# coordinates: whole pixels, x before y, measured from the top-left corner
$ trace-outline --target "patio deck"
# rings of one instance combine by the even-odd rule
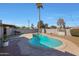
[[[70,41],[71,41],[77,45],[79,48],[79,37],[71,36],[66,36],[65,38],[69,40]]]
[[[8,38],[9,40],[10,38],[9,45],[9,46],[5,48],[0,48],[0,55],[4,56],[8,56],[6,55],[11,56],[74,56],[74,55],[68,52],[63,52],[55,49],[51,49],[39,48],[31,46],[28,42],[29,39],[26,37],[24,37],[24,34],[16,37]]]

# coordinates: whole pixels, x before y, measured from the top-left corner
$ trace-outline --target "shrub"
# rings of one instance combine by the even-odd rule
[[[79,37],[79,29],[71,29],[70,32],[72,36],[76,36]]]
[[[58,27],[54,26],[49,27],[55,29]]]
[[[4,42],[8,41],[7,37],[9,36],[5,35],[3,37],[3,42]]]

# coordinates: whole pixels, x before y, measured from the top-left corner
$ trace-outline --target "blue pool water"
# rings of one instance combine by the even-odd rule
[[[46,36],[39,34],[34,34],[32,38],[31,37],[31,41],[30,39],[29,42],[32,46],[40,47],[49,48],[56,48],[62,45],[63,43],[59,40],[52,38],[50,38]]]

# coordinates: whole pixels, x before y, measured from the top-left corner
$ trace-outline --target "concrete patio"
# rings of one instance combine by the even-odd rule
[[[0,55],[4,56],[8,56],[6,55],[11,56],[75,56],[72,54],[67,52],[63,52],[55,49],[50,49],[46,48],[48,49],[44,48],[38,48],[30,45],[28,42],[29,39],[23,36],[23,34],[19,36],[16,36],[8,38],[9,40],[9,46],[4,48],[0,48]]]

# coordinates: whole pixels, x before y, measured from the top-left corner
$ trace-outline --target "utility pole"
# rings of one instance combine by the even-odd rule
[[[30,28],[30,20],[28,20],[28,28]]]

